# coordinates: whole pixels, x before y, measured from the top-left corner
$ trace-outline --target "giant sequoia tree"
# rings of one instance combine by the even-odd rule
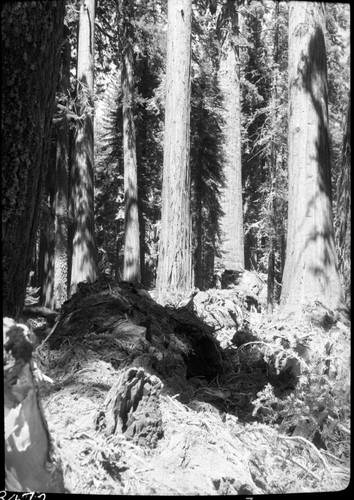
[[[191,0],[168,0],[167,56],[164,155],[162,199],[162,216],[157,277],[158,301],[163,301],[167,293],[192,289],[191,234],[190,199],[190,175],[189,160],[190,140],[189,136],[190,126],[190,95],[191,79],[190,75],[191,59]]]
[[[46,179],[45,197],[43,201],[43,206],[40,226],[39,263],[39,285],[41,289],[41,302],[45,307],[58,309],[67,298],[68,272],[68,237],[67,233],[68,219],[68,174],[69,140],[69,121],[67,113],[68,90],[70,86],[70,57],[71,53],[68,28],[64,25],[64,32],[65,36],[62,49],[59,80],[57,91],[57,109],[53,121],[51,145],[48,169]]]
[[[63,33],[64,2],[36,1],[38,2],[6,2],[2,8],[2,198],[3,288],[3,315],[15,316],[23,306],[27,281],[33,253],[43,187],[48,161],[55,93],[57,86],[61,46]]]
[[[221,220],[221,226],[223,234],[221,249],[223,253],[220,264],[224,269],[235,270],[244,267],[244,246],[241,165],[241,150],[240,85],[239,53],[237,45],[237,38],[239,30],[238,23],[238,13],[236,9],[236,2],[232,0],[227,0],[223,7],[218,20],[221,43],[219,70],[219,83],[223,98],[224,118],[223,130],[224,136],[224,162],[225,185],[222,198],[222,207],[224,214]]]
[[[78,115],[75,134],[73,160],[70,176],[70,217],[71,221],[70,236],[70,242],[72,247],[70,292],[75,293],[78,283],[83,281],[92,282],[96,280],[96,249],[94,233],[94,133],[93,117],[94,63],[94,36],[95,0],[81,0],[80,7],[77,64],[77,75]]]
[[[124,260],[123,279],[129,281],[140,281],[141,277],[140,259],[139,221],[138,202],[137,160],[136,143],[136,132],[134,119],[135,101],[134,60],[134,51],[133,47],[134,39],[134,33],[132,23],[134,8],[134,2],[126,0],[119,0],[119,11],[122,18],[122,64],[121,79],[123,106],[123,144],[124,166],[124,189],[125,211],[125,223]]]
[[[325,7],[323,3],[309,2],[290,2],[289,23],[289,128],[288,137],[289,159],[289,198],[287,252],[283,280],[281,301],[285,312],[301,311],[302,306],[311,301],[318,300],[331,309],[335,309],[341,304],[342,296],[334,245],[328,134],[327,85],[326,51],[324,33]]]

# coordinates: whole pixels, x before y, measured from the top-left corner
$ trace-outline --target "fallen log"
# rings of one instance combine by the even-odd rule
[[[4,395],[5,437],[5,489],[11,491],[30,492],[61,493],[65,492],[63,477],[59,459],[55,454],[54,446],[51,441],[45,418],[41,408],[34,373],[34,365],[32,359],[32,346],[28,329],[25,325],[19,324],[9,318],[4,318],[3,325]]]
[[[213,329],[196,316],[187,306],[178,309],[171,307],[164,307],[154,301],[150,296],[148,292],[132,283],[99,280],[94,283],[88,284],[84,283],[80,285],[78,292],[63,304],[60,316],[54,331],[50,332],[46,339],[51,349],[59,349],[64,339],[68,339],[72,342],[80,342],[90,333],[98,335],[102,333],[115,337],[118,346],[125,344],[126,351],[138,355],[141,348],[147,349],[151,346],[163,353],[167,350],[174,354],[175,360],[172,364],[180,368],[180,361],[187,367],[187,378],[202,377],[210,381],[223,372],[223,363],[219,346],[213,335]],[[158,374],[164,378],[167,374],[159,362],[156,370]]]
[[[45,307],[37,306],[24,306],[22,312],[22,316],[26,318],[41,317],[45,318],[50,324],[54,324],[57,319],[59,315],[59,312]]]

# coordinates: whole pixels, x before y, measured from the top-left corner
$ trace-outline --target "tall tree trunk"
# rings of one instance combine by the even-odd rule
[[[341,306],[342,298],[341,286],[337,269],[336,254],[334,245],[328,134],[327,83],[326,51],[324,35],[325,15],[325,7],[323,3],[311,2],[290,2],[289,21],[289,133],[288,137],[289,157],[289,196],[288,229],[286,262],[284,271],[281,303],[284,314],[301,312],[303,306],[317,300],[333,310]]]
[[[270,221],[268,261],[267,294],[267,312],[272,314],[274,306],[275,280],[275,257],[277,249],[277,223],[276,196],[275,189],[278,170],[277,158],[278,154],[277,147],[277,140],[275,136],[276,126],[278,119],[277,106],[278,108],[277,75],[277,71],[279,56],[279,49],[278,45],[279,33],[278,34],[279,27],[277,22],[275,22],[274,31],[273,64],[274,68],[272,77],[271,114],[271,125],[272,133],[270,151],[269,179],[271,202],[270,211]],[[279,3],[276,1],[274,14],[276,21],[279,16]]]
[[[49,243],[47,234],[50,234],[51,229],[48,221],[43,221],[43,219],[40,223],[41,227],[39,237],[39,247],[38,270],[38,285],[40,289],[39,297],[39,301],[41,305],[45,305],[47,308],[46,300],[47,290],[48,288],[48,296],[50,295],[50,291],[48,285],[48,274],[50,274],[49,267]],[[51,265],[53,262],[51,259]]]
[[[51,126],[58,75],[64,16],[64,2],[36,1],[38,2],[6,2],[2,8],[2,154],[2,263],[3,315],[16,316],[23,307],[39,218],[40,203],[47,168],[51,133]]]
[[[69,162],[69,120],[67,114],[63,113],[60,121],[57,123],[56,158],[54,213],[55,250],[54,261],[54,308],[59,309],[68,296],[68,184]],[[68,31],[63,46],[61,65],[61,75],[59,85],[59,90],[63,96],[67,96],[70,85],[70,64],[71,50]],[[67,97],[63,97],[64,101],[62,105],[66,105]]]
[[[205,229],[203,226],[202,201],[202,194],[200,188],[198,191],[198,186],[196,186],[195,194],[196,198],[195,205],[195,219],[196,246],[194,254],[194,272],[195,280],[194,282],[196,287],[202,290],[204,289],[203,270],[205,271],[205,267],[203,261],[203,229]]]
[[[57,110],[53,122],[49,165],[46,178],[46,208],[44,217],[42,213],[42,225],[40,235],[40,242],[39,269],[41,293],[41,304],[48,308],[60,308],[61,304],[67,299],[67,227],[68,175],[69,125],[67,115]],[[58,90],[61,96],[66,96],[70,85],[70,43],[68,37],[68,27],[63,27],[66,34],[62,49]],[[64,97],[65,102],[68,97]]]
[[[41,289],[40,296],[40,302],[44,307],[53,308],[54,294],[54,269],[55,263],[54,259],[55,253],[55,233],[54,210],[55,176],[56,146],[55,127],[53,124],[49,161],[49,165],[47,170],[45,192],[45,206],[42,211],[40,236],[39,271],[40,280],[39,284]]]
[[[191,0],[168,0],[167,52],[166,89],[164,156],[162,196],[162,215],[157,276],[158,301],[164,302],[167,293],[186,292],[192,288],[191,235],[190,193],[190,168],[189,163],[190,143],[189,130],[190,132],[191,52]]]
[[[269,168],[270,176],[269,182],[270,186],[270,213],[268,243],[268,264],[267,287],[267,312],[272,314],[274,305],[275,277],[275,256],[277,239],[276,214],[275,198],[276,194],[274,193],[275,183],[275,179],[277,171],[277,162],[274,142],[272,141],[270,159],[271,163]],[[274,108],[276,96],[273,96],[273,124],[275,123],[274,119],[275,117]]]
[[[337,243],[339,258],[339,269],[342,279],[346,302],[350,307],[351,299],[351,97],[349,94],[349,99],[343,144],[342,159],[342,166],[337,185],[337,207],[339,223],[337,230]]]
[[[230,270],[238,270],[244,267],[244,245],[243,220],[241,153],[241,124],[240,91],[239,59],[238,50],[233,39],[238,35],[238,15],[236,10],[235,1],[227,0],[223,10],[222,14],[228,21],[228,32],[222,43],[218,76],[223,99],[224,117],[224,146],[223,150],[224,158],[225,187],[223,191],[221,204],[224,215],[221,220],[221,228],[223,235],[221,247],[222,256],[218,263],[220,267]]]
[[[94,38],[95,0],[81,0],[80,9],[77,63],[77,76],[78,82],[77,93],[79,104],[79,117],[77,121],[74,142],[73,162],[71,167],[70,184],[70,216],[73,226],[71,231],[72,243],[71,273],[70,284],[70,294],[76,293],[78,282],[94,282],[97,276],[96,259],[96,247],[94,233],[94,127],[93,113],[94,103],[93,97],[94,85]]]
[[[134,62],[133,42],[134,38],[133,29],[131,22],[133,14],[134,2],[126,0],[120,0],[120,12],[123,19],[123,46],[121,79],[123,99],[123,139],[124,173],[125,213],[124,267],[123,270],[123,279],[128,281],[141,282],[140,253],[138,198],[137,164],[136,141],[136,132],[134,119],[135,99]]]
[[[142,284],[147,285],[146,265],[145,260],[147,244],[146,243],[146,227],[145,204],[142,197],[144,191],[144,185],[145,179],[143,178],[141,168],[143,164],[143,158],[142,145],[147,141],[146,132],[146,122],[142,121],[139,125],[139,134],[137,134],[137,158],[138,174],[137,178],[138,186],[138,205],[139,227],[140,262],[141,276],[141,280]]]

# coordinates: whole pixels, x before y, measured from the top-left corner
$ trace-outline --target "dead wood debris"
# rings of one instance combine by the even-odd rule
[[[64,304],[57,324],[46,340],[50,349],[57,350],[63,342],[95,345],[95,351],[99,344],[105,345],[107,341],[114,343],[116,347],[125,352],[125,363],[131,364],[135,358],[142,355],[149,357],[151,368],[167,379],[172,377],[174,369],[181,371],[186,368],[188,377],[199,376],[211,380],[223,370],[219,344],[212,333],[214,329],[186,309],[165,308],[156,303],[145,290],[126,282],[112,283],[102,280],[92,284],[82,284],[76,294]],[[113,363],[117,369],[122,363]],[[149,336],[146,340],[147,328]]]
[[[107,396],[103,406],[99,411],[96,420],[96,428],[104,431],[107,436],[114,434],[123,434],[129,438],[133,438],[134,443],[150,447],[155,447],[158,441],[163,435],[159,398],[163,385],[158,377],[146,373],[143,368],[130,368],[119,371],[117,378]]]
[[[47,339],[33,353],[40,369],[54,380],[54,384],[41,383],[40,390],[50,432],[60,444],[65,486],[71,493],[92,494],[161,495],[270,494],[277,493],[335,491],[345,488],[349,480],[349,469],[336,456],[316,452],[306,439],[288,439],[277,427],[258,423],[252,417],[253,401],[259,391],[271,380],[280,390],[289,390],[289,372],[279,379],[289,349],[286,331],[279,322],[273,325],[267,324],[247,296],[251,296],[261,304],[262,283],[253,276],[246,278],[255,283],[248,290],[246,285],[233,285],[226,289],[198,292],[177,307],[163,307],[155,302],[147,291],[131,283],[102,280],[92,284],[82,284],[77,292],[63,307],[57,323],[46,331]],[[299,342],[304,342],[302,330]]]

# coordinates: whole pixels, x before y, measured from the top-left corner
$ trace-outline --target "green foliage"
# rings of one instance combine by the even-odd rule
[[[268,283],[275,279],[275,299],[279,298],[285,254],[285,244],[287,209],[287,166],[286,161],[287,147],[287,5],[283,2],[276,3],[268,2],[263,5],[259,2],[254,2],[251,9],[245,12],[245,33],[248,41],[247,50],[242,51],[241,58],[243,62],[242,81],[242,150],[244,198],[245,244],[246,267],[253,267],[262,272],[268,272]]]
[[[134,62],[136,87],[135,92],[135,121],[137,136],[138,181],[141,245],[142,254],[146,256],[143,263],[142,281],[148,286],[154,279],[157,257],[157,225],[160,215],[161,170],[162,164],[163,96],[164,51],[162,21],[163,10],[159,3],[153,6],[140,3],[135,14],[135,19],[130,21],[134,29]],[[123,259],[124,223],[123,161],[122,130],[122,98],[120,84],[120,47],[117,48],[115,61],[119,66],[109,71],[101,82],[96,125],[96,226],[98,250],[101,270],[119,278],[121,274]],[[119,34],[121,27],[118,23],[115,28],[115,37]]]
[[[207,15],[203,15],[201,10],[194,9],[194,30],[192,40],[193,57],[192,68],[190,162],[191,172],[191,204],[193,228],[193,257],[195,277],[195,286],[202,290],[211,287],[214,270],[214,259],[218,254],[218,246],[220,235],[220,220],[222,213],[220,198],[224,180],[222,146],[223,140],[222,129],[221,96],[217,80],[217,70],[216,65],[218,50],[218,46],[215,42],[213,20]]]
[[[192,204],[196,286],[201,289],[210,288],[214,268],[213,264],[215,255],[217,255],[218,240],[220,236],[220,219],[222,212],[220,201],[221,188],[224,181],[224,177],[222,169],[222,156],[221,147],[222,135],[220,127],[220,95],[213,75],[207,74],[202,69],[200,75],[194,78],[192,84],[191,139],[191,154]]]
[[[288,2],[259,1],[243,2],[198,0],[193,3],[192,46],[191,147],[190,153],[192,184],[191,201],[193,224],[193,244],[196,285],[201,288],[210,287],[214,258],[218,253],[219,220],[222,213],[219,199],[223,181],[221,148],[222,144],[219,92],[215,78],[220,43],[228,33],[230,43],[236,46],[240,61],[242,100],[242,162],[246,267],[271,273],[269,257],[274,254],[274,283],[281,283],[285,252],[287,209],[287,15]],[[115,0],[97,0],[96,5],[95,36],[95,142],[95,184],[96,226],[101,270],[118,277],[122,258],[123,224],[123,184],[121,95],[119,87],[121,58],[122,20]],[[145,283],[153,286],[157,259],[163,146],[165,84],[165,58],[167,6],[165,1],[149,2],[145,0],[132,3],[133,17],[127,20],[133,28],[136,90],[135,97],[141,221],[141,248],[145,256]],[[327,38],[329,117],[333,182],[335,186],[341,166],[342,141],[349,82],[348,45],[349,6],[345,4],[327,4]],[[80,4],[79,0],[68,0],[66,4],[65,24],[68,28],[72,50],[71,86],[67,94],[57,94],[58,107],[54,122],[68,115],[72,128],[80,117],[75,75],[76,67],[77,24]],[[335,221],[337,226],[344,217],[334,192]],[[236,6],[239,28],[233,30],[229,11]],[[17,189],[16,183],[7,191],[10,206],[13,191]],[[275,299],[280,295],[280,285],[275,288]]]
[[[123,262],[121,253],[124,234],[124,206],[123,173],[122,128],[122,118],[121,95],[118,84],[119,78],[117,74],[112,79],[111,85],[106,87],[106,91],[100,106],[97,111],[96,122],[95,180],[95,226],[98,255],[98,265],[100,271],[119,280]]]
[[[348,34],[349,30],[350,17],[348,4],[334,4],[326,4],[326,19],[327,37],[326,37],[328,85],[329,136],[330,144],[330,154],[332,181],[332,192],[335,209],[337,208],[337,194],[335,189],[342,165],[342,147],[348,103],[348,98],[350,87],[350,51]],[[338,212],[335,210],[335,218]]]
[[[347,114],[347,121],[344,135],[342,153],[342,164],[337,183],[337,197],[335,222],[336,236],[336,242],[338,258],[339,270],[343,286],[344,293],[347,304],[350,309],[351,299],[351,101],[349,95],[349,102]]]
[[[154,6],[139,6],[133,23],[135,42],[134,47],[136,91],[136,121],[139,201],[141,216],[142,249],[145,254],[145,271],[144,282],[153,287],[158,254],[158,239],[161,199],[161,177],[163,146],[165,84],[165,36],[164,27],[166,13],[164,5],[158,3]],[[197,250],[197,232],[203,233],[202,247],[198,249],[202,254],[199,274],[205,281],[198,286],[210,286],[219,230],[219,219],[221,212],[219,201],[221,187],[223,179],[221,150],[222,140],[220,128],[220,99],[213,62],[216,58],[217,45],[214,40],[214,29],[210,17],[201,16],[198,10],[203,8],[197,5],[194,9],[191,124],[191,148],[190,152],[192,187],[192,205],[194,237],[194,249]],[[115,276],[119,277],[119,269],[122,263],[122,241],[124,237],[122,221],[124,220],[123,193],[122,117],[119,70],[112,71],[105,76],[105,86],[100,86],[100,103],[97,114],[96,127],[96,227],[101,269],[116,269]],[[197,219],[197,204],[202,206]],[[117,63],[120,56],[117,52]]]
[[[347,304],[350,308],[350,296],[351,292],[350,271],[351,267],[350,258],[350,239],[351,185],[350,172],[351,168],[350,147],[350,109],[348,115],[348,108],[350,108],[350,51],[349,40],[350,8],[348,4],[326,4],[327,43],[329,120],[330,153],[332,181],[332,193],[334,217],[334,223],[336,234],[336,243],[340,275]]]
[[[98,0],[96,5],[95,28],[95,85],[97,97],[104,92],[109,84],[110,79],[116,70],[120,52],[119,41],[120,39],[117,33],[119,18],[117,14],[116,0]]]
[[[244,22],[244,31],[249,43],[247,49],[242,51],[240,55],[241,61],[242,120],[242,167],[244,214],[245,236],[245,268],[258,267],[258,261],[262,253],[257,232],[258,216],[262,201],[259,195],[259,189],[265,177],[264,166],[265,160],[260,157],[262,146],[257,143],[257,136],[265,121],[266,116],[263,111],[268,99],[269,89],[269,69],[265,67],[265,60],[260,61],[259,55],[263,53],[264,49],[261,37],[262,27],[262,19],[258,17],[255,3],[251,9],[245,13]]]
[[[269,344],[272,352],[272,364],[277,365],[278,371],[282,371],[292,358],[298,360],[301,373],[293,391],[283,394],[279,394],[271,383],[267,384],[252,403],[254,405],[253,416],[265,423],[278,426],[280,431],[289,434],[300,435],[311,441],[315,440],[321,446],[339,458],[348,458],[350,446],[349,439],[346,429],[350,418],[350,383],[346,367],[347,359],[347,353],[337,348],[341,341],[331,340],[335,327],[326,335],[323,329],[316,328],[310,345],[312,355],[306,360],[299,353],[295,331],[289,331],[286,337],[289,341],[285,350],[279,348],[279,343]]]

